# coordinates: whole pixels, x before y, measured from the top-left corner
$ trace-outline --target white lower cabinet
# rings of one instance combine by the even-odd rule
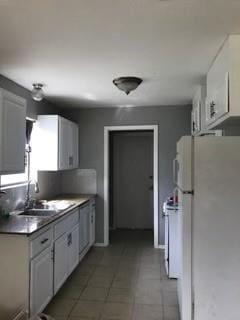
[[[67,234],[63,234],[59,239],[55,241],[54,246],[54,294],[58,293],[57,292],[66,280],[68,276],[68,236]]]
[[[79,217],[79,223],[80,227],[79,232],[79,253],[82,253],[85,248],[89,245],[90,238],[90,211],[89,204],[86,205],[80,208]]]
[[[31,286],[30,291],[30,307],[32,315],[42,311],[52,298],[53,294],[53,285],[52,287],[53,279],[53,267],[52,252],[52,248],[50,247],[41,252],[37,257],[33,258],[31,262],[30,273],[31,271],[30,282]]]
[[[4,292],[0,299],[0,319],[12,319],[19,310],[19,308],[27,310],[31,319],[37,314],[43,311],[52,298],[58,291],[79,263],[79,258],[84,256],[90,248],[95,239],[95,228],[93,224],[93,209],[90,217],[90,208],[94,209],[88,202],[79,207],[74,209],[59,219],[51,223],[29,236],[25,235],[4,234],[0,234],[0,251],[4,256],[4,262],[0,264],[0,276],[1,286]]]
[[[92,201],[91,199],[90,206],[90,244],[91,246],[94,245],[95,241],[95,199],[93,199]]]
[[[68,246],[69,251],[68,260],[68,267],[69,275],[75,269],[79,262],[79,225],[77,225],[77,226],[73,228],[68,236],[69,237],[68,242],[69,240],[69,248]]]
[[[63,234],[60,238],[55,241],[54,246],[54,294],[56,294],[68,277],[76,267],[79,262],[79,223],[69,231]]]

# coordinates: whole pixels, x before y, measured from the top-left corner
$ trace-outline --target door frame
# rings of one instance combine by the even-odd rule
[[[153,131],[153,209],[154,233],[154,248],[160,248],[159,243],[159,218],[158,183],[158,125],[132,125],[128,126],[104,126],[104,246],[109,246],[109,172],[109,158],[110,150],[109,139],[111,131],[142,131],[144,130]]]

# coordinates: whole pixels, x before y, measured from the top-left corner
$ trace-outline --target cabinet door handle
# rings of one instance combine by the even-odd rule
[[[214,117],[216,113],[215,109],[215,105],[216,105],[214,101],[213,100],[210,104],[210,117],[213,118]]]
[[[196,129],[196,125],[194,120],[192,123],[192,129],[193,133],[194,133]]]
[[[73,165],[73,156],[69,156],[69,164],[70,166]]]
[[[68,245],[69,247],[72,243],[72,236],[71,232],[68,236]]]
[[[41,243],[42,244],[46,243],[46,242],[50,239],[46,238],[42,240]]]

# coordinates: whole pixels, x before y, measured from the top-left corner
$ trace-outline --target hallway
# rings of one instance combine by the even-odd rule
[[[176,289],[176,281],[167,279],[164,267],[164,254],[163,250],[156,250],[152,248],[152,240],[153,236],[150,231],[129,231],[115,231],[111,233],[111,245],[106,248],[93,248],[85,257],[60,291],[46,309],[45,312],[51,315],[57,320],[83,320],[85,319],[100,320],[178,320],[177,294]]]

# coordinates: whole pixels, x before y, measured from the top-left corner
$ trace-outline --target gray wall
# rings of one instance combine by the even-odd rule
[[[0,87],[9,91],[26,99],[27,101],[27,116],[33,119],[36,119],[38,114],[54,114],[58,113],[59,115],[59,108],[53,104],[46,100],[42,100],[41,102],[37,102],[32,99],[30,91],[29,91],[16,83],[5,77],[0,74]]]
[[[103,201],[104,187],[103,183],[104,165],[104,126],[119,125],[148,125],[159,124],[159,202],[160,208],[159,212],[160,220],[160,243],[164,244],[164,225],[161,217],[162,209],[162,203],[167,196],[172,193],[173,188],[172,177],[172,161],[176,153],[176,143],[182,135],[190,134],[190,107],[184,106],[163,106],[161,107],[147,107],[125,108],[104,108],[82,109],[78,110],[72,109],[65,112],[65,116],[74,121],[79,123],[80,128],[79,132],[80,136],[80,168],[92,168],[96,170],[97,174],[97,191],[98,195],[97,202],[96,233],[96,242],[103,242],[104,232],[103,205]]]
[[[26,99],[27,101],[27,116],[33,119],[36,119],[38,114],[60,114],[61,110],[51,103],[46,100],[39,102],[34,101],[31,96],[30,91],[24,88],[12,81],[0,75],[0,87],[18,95]],[[61,189],[60,177],[60,173],[56,172],[56,173],[41,172],[39,175],[39,180],[40,194],[38,194],[38,198],[47,198],[55,195],[60,193]],[[15,188],[9,189],[8,188],[6,196],[1,198],[0,205],[8,203],[8,208],[13,209],[21,204],[25,197],[26,191],[26,187],[19,187]]]

